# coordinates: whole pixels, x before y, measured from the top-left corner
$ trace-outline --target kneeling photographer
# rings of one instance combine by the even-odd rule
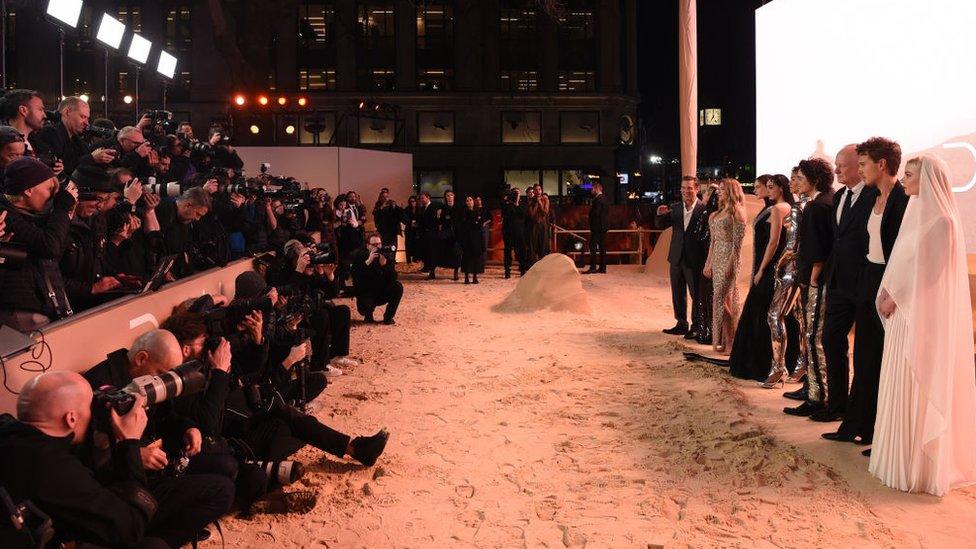
[[[157,499],[173,501],[176,513],[182,518],[166,541],[175,540],[181,544],[197,538],[199,532],[230,509],[234,496],[233,477],[237,471],[228,469],[225,462],[193,459],[202,451],[204,440],[195,422],[173,409],[176,397],[191,398],[206,387],[206,378],[200,363],[183,363],[180,347],[174,335],[165,330],[153,330],[137,337],[130,349],[121,349],[109,354],[107,359],[84,374],[85,379],[110,402],[126,405],[132,393],[144,394],[149,405],[147,426],[142,436],[140,454],[143,466],[148,471],[149,485]],[[95,469],[102,472],[106,465],[100,448],[96,445],[92,453]]]
[[[395,252],[395,246],[383,246],[381,236],[376,232],[368,237],[366,247],[356,251],[352,258],[352,276],[357,309],[367,322],[371,323],[375,322],[373,314],[377,307],[386,304],[383,323],[389,325],[395,324],[394,317],[403,294],[403,286],[398,280],[392,257]]]
[[[47,546],[47,542],[81,542],[113,547],[154,546],[144,536],[163,534],[170,526],[169,521],[157,511],[157,499],[149,492],[145,475],[139,456],[140,442],[147,420],[141,396],[128,413],[120,415],[111,409],[109,420],[113,445],[111,474],[100,482],[71,450],[89,438],[93,411],[93,392],[87,382],[76,372],[52,371],[34,377],[22,389],[17,402],[18,420],[6,414],[0,417],[0,483],[14,502],[29,500],[34,506],[25,517],[25,528],[18,534],[12,532],[10,523],[0,529],[0,545],[7,547]],[[51,524],[37,528],[37,523],[49,517]],[[27,540],[27,532],[34,536]]]

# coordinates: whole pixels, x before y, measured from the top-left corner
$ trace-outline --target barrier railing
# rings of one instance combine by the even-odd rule
[[[589,253],[589,236],[592,232],[587,229],[567,229],[554,224],[553,228],[552,245],[552,250],[563,250],[559,245],[559,239],[561,235],[565,237],[570,236],[574,237],[583,243],[582,249],[577,250],[571,246],[567,251],[563,252],[572,257],[579,255],[584,255]],[[635,234],[638,236],[637,241],[637,248],[633,250],[608,250],[606,255],[619,255],[636,256],[638,261],[642,261],[645,248],[645,236],[662,233],[662,230],[650,229],[639,229],[612,229],[607,231],[608,234]]]

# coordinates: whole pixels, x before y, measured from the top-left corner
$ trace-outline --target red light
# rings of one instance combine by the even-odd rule
[[[269,100],[267,96],[259,96],[258,101],[260,105],[264,106],[268,104]]]
[[[234,97],[234,103],[238,106],[244,106],[246,102],[246,100],[244,96],[239,94]]]
[[[308,100],[304,97],[299,97],[297,100],[298,105],[303,107],[307,105]]]
[[[287,98],[283,96],[281,97],[279,97],[277,101],[280,106],[282,106],[286,105],[287,101]]]

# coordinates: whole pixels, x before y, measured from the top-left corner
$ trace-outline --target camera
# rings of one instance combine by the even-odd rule
[[[44,153],[38,153],[36,157],[40,162],[53,169],[56,164],[60,159],[58,156],[51,152],[46,152]]]
[[[376,249],[376,253],[383,255],[392,255],[396,253],[397,249],[396,245],[382,245]]]
[[[161,197],[178,197],[181,193],[181,188],[179,182],[157,183],[155,177],[149,177],[147,183],[142,184],[143,194],[155,194]]]
[[[0,243],[0,267],[5,268],[19,268],[27,261],[27,250],[19,245],[10,243]]]
[[[116,136],[117,132],[115,129],[105,128],[98,126],[90,125],[85,128],[84,133],[85,137],[90,137],[100,139],[109,139]]]
[[[310,249],[309,256],[309,265],[314,265],[333,264],[337,262],[337,255],[330,242],[316,243],[312,252]]]
[[[136,378],[123,388],[103,388],[95,391],[92,406],[94,414],[107,414],[109,408],[114,409],[118,415],[124,415],[133,409],[137,395],[145,395],[147,407],[182,396],[194,394],[204,390],[207,382],[202,362],[192,360],[157,376],[147,375]]]

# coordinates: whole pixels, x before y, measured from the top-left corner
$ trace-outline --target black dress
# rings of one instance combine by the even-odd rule
[[[457,240],[457,227],[459,211],[456,206],[449,206],[445,204],[440,209],[440,215],[438,223],[438,231],[436,239],[437,259],[437,267],[456,269],[460,269],[460,247]]]
[[[463,272],[467,274],[479,274],[484,272],[484,244],[483,233],[484,217],[482,211],[476,210],[465,210],[459,215],[458,236],[462,252],[461,260]]]
[[[729,361],[731,375],[745,379],[764,381],[770,373],[772,354],[771,336],[767,316],[773,298],[775,265],[786,245],[785,228],[781,229],[779,244],[770,263],[763,273],[758,285],[751,284],[761,263],[770,238],[771,225],[768,221],[773,210],[771,206],[758,214],[754,226],[754,259],[749,291],[745,301],[731,349]]]

